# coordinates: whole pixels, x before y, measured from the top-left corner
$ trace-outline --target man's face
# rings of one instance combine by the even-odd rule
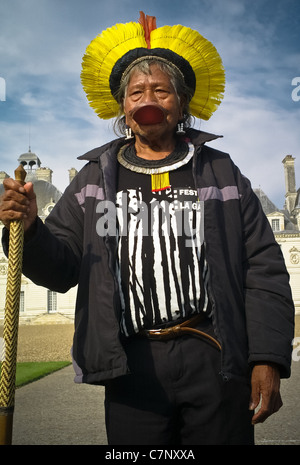
[[[151,136],[155,136],[159,137],[173,133],[179,120],[182,118],[182,106],[168,75],[160,70],[156,65],[151,65],[151,75],[145,75],[144,73],[137,71],[133,73],[129,82],[124,100],[124,111],[126,119],[126,123],[132,130],[135,135],[139,135],[143,137]],[[143,106],[152,105],[152,109],[162,109],[161,118],[151,117],[146,117],[147,123],[145,125],[145,118],[135,118],[135,110]]]

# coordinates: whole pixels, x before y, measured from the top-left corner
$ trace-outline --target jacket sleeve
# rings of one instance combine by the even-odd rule
[[[66,292],[78,283],[78,279],[81,261],[82,251],[83,221],[82,219],[83,213],[77,202],[72,192],[72,184],[67,189],[46,220],[45,224],[38,217],[35,226],[35,234],[24,244],[23,259],[23,274],[33,281],[35,284],[43,286],[51,290],[59,292]],[[2,241],[4,252],[8,255],[9,232],[4,228]]]
[[[249,364],[260,362],[274,362],[280,367],[282,377],[290,376],[292,341],[294,334],[294,308],[289,281],[289,277],[280,247],[276,241],[268,220],[263,211],[259,200],[253,191],[249,181],[241,175],[239,177],[241,197],[241,211],[242,215],[244,244],[243,257],[244,283],[246,316],[249,346]]]

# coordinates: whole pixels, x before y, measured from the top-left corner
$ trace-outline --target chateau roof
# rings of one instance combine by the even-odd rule
[[[58,203],[56,202],[61,198],[62,194],[53,184],[45,179],[39,179],[35,171],[41,167],[41,162],[39,158],[35,153],[31,152],[30,146],[29,151],[20,155],[18,159],[18,162],[23,165],[26,172],[26,181],[29,181],[33,183],[35,192],[37,197],[38,215],[43,218],[45,218],[49,212],[45,211],[45,207],[46,207],[50,204]],[[2,184],[0,184],[0,196],[4,189]]]
[[[266,215],[270,215],[273,213],[277,212],[281,213],[284,217],[284,226],[285,224],[284,230],[287,231],[298,231],[297,227],[292,220],[291,217],[290,213],[285,209],[279,209],[268,197],[260,188],[254,188],[253,190],[259,199],[262,206],[263,210]]]
[[[276,211],[281,211],[278,208],[267,196],[260,188],[254,188],[253,190],[259,199],[261,203],[263,210],[266,215],[272,213]]]
[[[41,163],[40,159],[38,157],[35,153],[31,152],[31,149],[30,146],[28,152],[21,154],[18,159],[18,162],[22,164],[24,166],[25,170],[27,166],[33,167],[36,165],[36,167],[40,167]]]

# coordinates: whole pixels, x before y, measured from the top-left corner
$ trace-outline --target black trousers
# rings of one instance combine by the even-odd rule
[[[250,393],[250,385],[234,380],[224,381],[220,374],[220,352],[210,343],[193,334],[166,341],[155,341],[140,337],[130,338],[125,344],[131,374],[108,382],[106,386],[105,410],[108,444],[115,445],[249,445],[254,443],[254,435],[251,420],[252,413],[248,409]]]

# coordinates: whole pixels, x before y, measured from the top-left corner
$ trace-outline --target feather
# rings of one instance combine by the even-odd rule
[[[194,95],[190,103],[190,110],[193,115],[207,121],[217,108],[223,98],[225,87],[225,73],[221,58],[213,44],[203,37],[196,31],[181,25],[175,26],[165,26],[152,31],[151,36],[151,48],[164,48],[169,49],[186,59],[190,64],[195,74],[196,80],[196,87]]]
[[[128,52],[137,48],[146,48],[150,45],[151,49],[158,48],[168,49],[179,55],[189,62],[194,72],[196,79],[196,89],[190,104],[190,111],[192,115],[205,120],[209,119],[220,103],[223,97],[225,86],[225,73],[221,59],[214,45],[196,31],[181,25],[165,26],[151,30],[156,25],[151,16],[149,20],[150,44],[148,34],[146,42],[144,29],[142,24],[132,22],[124,24],[118,24],[105,30],[93,40],[87,48],[82,63],[81,81],[89,103],[101,119],[107,119],[117,116],[119,110],[119,106],[111,92],[109,79],[116,62]]]
[[[114,117],[118,112],[119,107],[110,90],[109,79],[113,68],[115,64],[124,54],[133,49],[140,47],[147,47],[144,35],[144,30],[140,24],[131,22],[133,23],[119,24],[105,30],[92,41],[87,48],[82,63],[81,81],[88,100],[100,118],[107,119]]]

